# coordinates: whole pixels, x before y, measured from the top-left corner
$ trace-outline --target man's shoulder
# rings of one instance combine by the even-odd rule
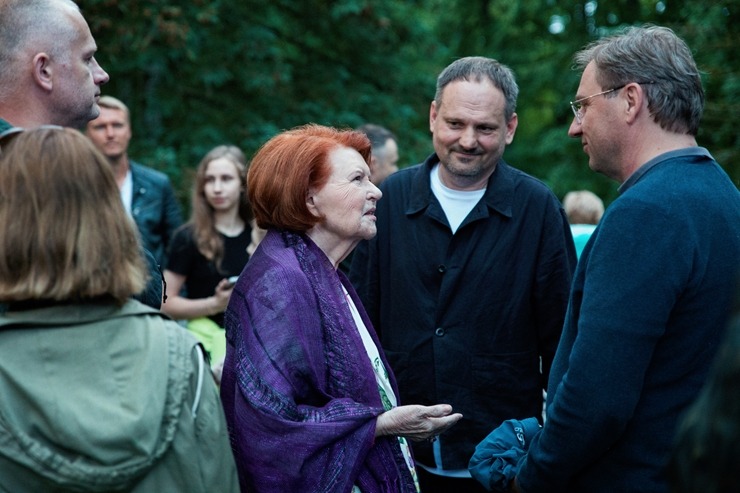
[[[161,185],[169,185],[170,180],[166,174],[162,172],[134,161],[130,161],[130,167],[132,175],[134,181],[144,181]]]
[[[406,186],[415,180],[420,170],[426,163],[419,163],[414,165],[403,168],[396,172],[390,175],[384,180],[383,185],[388,186],[395,186],[393,187]]]
[[[542,193],[548,195],[552,195],[553,193],[550,187],[542,180],[520,169],[515,167],[504,161],[501,161],[498,165],[500,175],[510,182],[514,187],[519,188],[529,189],[535,192]]]

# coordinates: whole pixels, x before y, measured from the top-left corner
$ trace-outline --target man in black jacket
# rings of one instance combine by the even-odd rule
[[[512,71],[491,58],[469,57],[453,62],[438,78],[436,95],[429,113],[435,153],[421,164],[391,174],[382,184],[383,197],[377,204],[377,237],[356,247],[350,276],[373,322],[398,381],[402,404],[448,403],[464,419],[432,443],[413,443],[423,492],[486,491],[468,474],[467,465],[476,445],[494,427],[513,416],[542,416],[542,395],[561,332],[576,257],[568,222],[559,201],[543,183],[508,165],[502,158],[506,146],[513,140],[518,121],[515,109],[518,90]]]

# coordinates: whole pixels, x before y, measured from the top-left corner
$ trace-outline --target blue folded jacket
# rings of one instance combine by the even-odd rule
[[[490,491],[508,493],[510,483],[518,473],[520,460],[525,456],[532,438],[540,432],[541,426],[535,417],[522,420],[506,420],[477,445],[468,467],[472,476]]]

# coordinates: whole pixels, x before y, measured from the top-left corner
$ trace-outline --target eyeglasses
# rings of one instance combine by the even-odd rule
[[[11,127],[7,129],[0,133],[0,154],[2,153],[2,149],[6,146],[19,135],[25,131],[36,130],[62,130],[66,127],[55,125],[42,125],[35,127],[31,128],[15,127]]]
[[[576,120],[579,125],[582,124],[583,114],[583,102],[593,98],[599,96],[605,95],[619,90],[625,87],[631,83],[627,83],[620,86],[610,89],[582,98],[570,102],[570,105],[573,112]],[[654,84],[654,81],[650,81],[648,82],[637,82],[637,84]]]

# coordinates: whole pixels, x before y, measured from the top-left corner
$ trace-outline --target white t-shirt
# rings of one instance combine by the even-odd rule
[[[439,177],[439,163],[433,167],[430,173],[431,187],[432,191],[442,207],[445,213],[453,233],[454,234],[460,225],[484,195],[486,189],[471,191],[460,191],[451,189],[443,185]]]
[[[132,175],[129,169],[120,189],[121,198],[125,209],[127,213],[131,216],[132,214],[133,182],[132,179]]]
[[[352,299],[343,285],[343,290],[355,323],[364,345],[374,371],[381,399],[386,410],[389,410],[397,406],[397,398],[391,386],[387,371],[380,357],[379,351],[375,343],[369,333]],[[408,442],[404,437],[398,437],[400,447],[415,483],[417,491],[421,491],[418,481],[413,460]],[[355,485],[352,493],[359,493],[360,489]]]

